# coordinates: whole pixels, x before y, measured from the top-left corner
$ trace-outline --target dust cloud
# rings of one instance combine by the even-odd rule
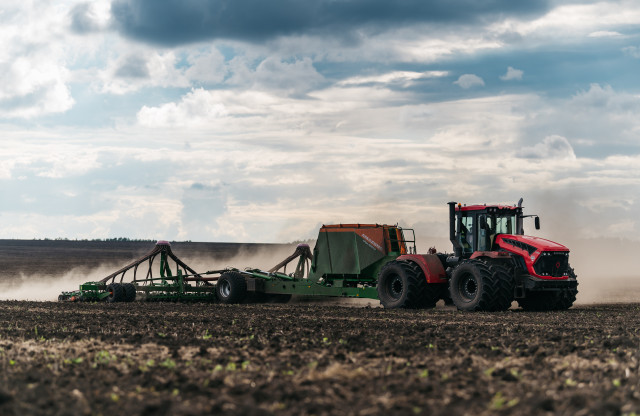
[[[563,243],[571,249],[570,262],[578,277],[578,294],[576,303],[580,304],[603,303],[624,303],[640,301],[640,271],[637,266],[636,253],[640,252],[640,243],[619,239],[575,239],[567,238]]]
[[[288,245],[261,246],[258,248],[240,248],[236,254],[229,256],[207,256],[200,253],[191,253],[186,249],[182,250],[173,249],[173,253],[177,256],[189,266],[199,273],[215,270],[222,270],[228,268],[234,268],[242,270],[248,268],[264,270],[268,270],[276,265],[294,252],[296,248],[296,244]],[[294,260],[287,268],[287,273],[292,272],[295,268],[296,264]]]
[[[598,203],[607,205],[608,201],[601,201],[592,194],[583,190],[575,189],[563,193],[544,191],[524,199],[525,214],[539,214],[541,219],[541,230],[534,230],[532,220],[525,220],[525,232],[563,244],[570,249],[570,263],[578,277],[578,292],[576,304],[599,303],[640,302],[640,269],[638,268],[637,255],[640,251],[640,241],[608,236],[611,224],[616,223],[616,209],[598,209]],[[628,235],[628,229],[622,235]]]
[[[18,277],[6,280],[0,280],[0,300],[15,300],[54,301],[62,291],[70,291],[77,290],[80,284],[91,281],[98,281],[118,270],[131,262],[131,260],[127,260],[120,263],[107,263],[91,269],[81,266],[60,273],[36,274],[29,275],[22,273]],[[206,256],[201,253],[192,254],[187,250],[172,249],[174,253],[191,268],[200,273],[229,268],[235,268],[239,269],[252,268],[267,270],[274,266],[294,252],[296,245],[278,245],[261,247],[257,249],[249,249],[241,248],[235,255],[224,257]],[[153,276],[159,276],[159,262],[156,258],[153,267]],[[146,274],[147,267],[145,263],[138,269],[138,276]],[[296,265],[295,260],[287,268],[287,273],[293,272]],[[123,281],[130,281],[133,275],[131,271],[128,271]],[[175,263],[170,259],[171,270],[176,270]]]
[[[13,300],[50,301],[57,300],[59,294],[63,291],[68,291],[77,290],[80,284],[90,281],[95,281],[100,280],[117,269],[111,266],[106,265],[91,269],[83,267],[77,267],[59,275],[28,275],[22,274],[17,278],[9,280],[0,281],[0,300]]]

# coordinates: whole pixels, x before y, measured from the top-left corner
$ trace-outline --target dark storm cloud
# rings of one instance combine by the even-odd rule
[[[478,0],[341,0],[166,0],[114,0],[111,9],[115,28],[126,36],[154,43],[172,45],[219,38],[244,40],[256,42],[282,35],[310,33],[349,37],[352,30],[366,27],[378,30],[409,24],[434,22],[467,24],[481,22],[508,15],[512,16],[535,15],[545,12],[548,7],[548,1]]]

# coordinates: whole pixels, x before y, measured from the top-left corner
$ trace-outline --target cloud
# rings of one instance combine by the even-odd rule
[[[151,127],[193,126],[206,125],[210,125],[218,119],[226,117],[228,112],[224,103],[217,99],[216,95],[209,92],[201,88],[193,90],[184,96],[179,103],[169,103],[156,107],[151,107],[143,106],[138,113],[137,118],[140,125]]]
[[[475,23],[508,16],[529,16],[544,13],[549,7],[547,1],[533,2],[515,2],[507,0],[496,0],[488,2],[480,2],[468,0],[439,1],[404,0],[392,3],[384,0],[359,0],[345,1],[321,0],[310,2],[301,2],[294,0],[277,0],[266,2],[258,0],[192,0],[187,2],[179,0],[164,1],[160,8],[155,0],[114,0],[111,8],[115,28],[126,36],[158,44],[173,45],[215,39],[233,39],[246,40],[259,43],[274,37],[310,33],[338,36],[348,38],[355,31],[368,27],[376,31],[418,23]]]
[[[64,46],[60,43],[48,44],[50,39],[58,37],[65,38],[59,24],[60,19],[64,19],[64,12],[48,3],[36,11],[22,4],[15,3],[5,6],[0,13],[0,24],[3,28],[0,32],[0,71],[2,78],[0,85],[0,118],[14,118],[29,119],[44,115],[66,112],[73,106],[74,100],[67,85],[71,73],[65,66]]]
[[[187,57],[187,61],[189,65],[185,72],[186,77],[193,82],[214,83],[219,83],[224,80],[228,73],[228,69],[225,63],[224,57],[215,46],[207,49],[199,48],[198,50],[190,52]]]
[[[633,114],[640,110],[640,96],[633,94],[616,92],[610,85],[601,86],[600,84],[594,83],[590,85],[588,90],[582,90],[576,93],[571,99],[570,104],[577,107],[582,107],[582,111],[600,111],[607,110],[602,113],[607,116],[612,115],[618,120],[623,116]]]
[[[311,90],[325,79],[316,70],[313,65],[312,60],[308,57],[290,62],[284,62],[280,59],[274,57],[270,57],[263,60],[257,67],[253,73],[245,73],[253,88],[264,90],[278,90],[290,95],[302,94]],[[236,83],[240,80],[236,77],[231,79],[230,83]]]
[[[133,92],[145,87],[190,87],[190,82],[187,77],[188,68],[175,66],[178,60],[175,51],[156,51],[138,48],[134,48],[127,53],[119,56],[106,64],[106,68],[98,71],[95,78],[90,78],[93,83],[99,84],[102,92],[121,95]],[[188,74],[195,74],[193,71]]]
[[[605,1],[601,2],[567,2],[568,4],[559,3],[541,16],[533,19],[524,19],[509,16],[502,20],[489,24],[490,30],[496,34],[515,39],[530,39],[537,43],[543,40],[545,44],[550,42],[554,44],[572,42],[583,42],[585,37],[609,37],[618,32],[623,32],[627,29],[634,29],[640,19],[640,4],[633,1]],[[620,29],[615,31],[611,28]]]
[[[476,75],[472,74],[464,74],[459,77],[459,79],[453,83],[459,85],[462,89],[467,89],[478,86],[484,86],[485,84],[482,78]]]
[[[526,147],[517,152],[518,157],[530,159],[551,159],[572,160],[576,160],[576,156],[572,147],[568,140],[564,137],[556,135],[544,137],[542,142],[538,143],[531,147]]]
[[[358,76],[350,77],[337,83],[338,86],[342,86],[374,84],[398,84],[407,87],[411,85],[416,81],[423,79],[438,78],[447,76],[450,72],[446,71],[427,71],[423,72],[403,71],[394,71],[378,75]]]
[[[110,2],[107,0],[95,0],[90,3],[88,2],[79,3],[74,6],[69,13],[71,20],[71,29],[76,33],[81,34],[85,34],[102,31],[107,28],[110,18]]]
[[[135,78],[144,79],[149,78],[150,74],[147,61],[144,57],[137,55],[129,55],[121,62],[119,64],[114,73],[115,76],[121,78]]]
[[[510,66],[507,68],[507,72],[503,75],[499,78],[504,81],[515,80],[522,80],[523,75],[523,71]]]
[[[640,59],[640,47],[636,46],[630,46],[622,48],[623,53],[634,58]]]
[[[621,33],[613,31],[606,31],[602,30],[604,31],[596,31],[588,34],[588,37],[595,38],[608,38],[624,36]]]

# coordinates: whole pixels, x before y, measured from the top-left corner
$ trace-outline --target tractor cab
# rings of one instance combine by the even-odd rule
[[[517,205],[512,206],[504,205],[477,205],[463,206],[462,204],[450,203],[450,237],[457,257],[468,258],[475,252],[479,251],[483,252],[496,250],[496,236],[501,234],[516,235],[524,235],[522,207],[521,202]],[[536,229],[540,229],[538,216],[534,216]]]

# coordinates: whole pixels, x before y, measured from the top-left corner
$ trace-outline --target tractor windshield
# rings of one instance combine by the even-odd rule
[[[478,251],[488,251],[492,250],[496,235],[501,234],[516,234],[517,217],[512,210],[492,210],[492,212],[487,212],[487,214],[479,214],[480,226],[480,230],[478,238]]]
[[[495,234],[515,234],[516,217],[515,215],[501,216],[497,215],[489,218],[490,220],[495,223]]]

